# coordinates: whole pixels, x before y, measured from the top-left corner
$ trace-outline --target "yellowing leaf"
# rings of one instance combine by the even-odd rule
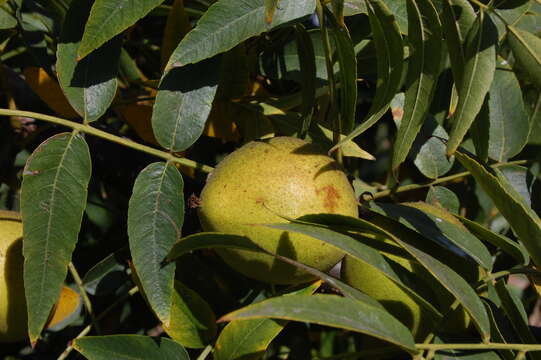
[[[140,104],[129,104],[131,105],[120,106],[116,108],[126,122],[132,127],[137,134],[142,139],[146,142],[151,143],[157,145],[157,142],[154,136],[151,124],[152,109],[152,105]]]
[[[207,120],[203,134],[210,137],[219,138],[226,141],[239,141],[240,135],[234,120],[236,113],[234,107],[237,106],[226,100],[219,100],[215,102],[208,119]]]
[[[52,314],[45,328],[52,328],[62,324],[69,320],[75,315],[79,313],[82,305],[81,297],[77,292],[66,286],[64,286],[61,291],[60,297],[55,306],[52,312]]]
[[[78,117],[77,113],[71,106],[63,93],[59,84],[55,79],[51,78],[43,68],[35,67],[26,67],[23,71],[27,83],[34,92],[54,111],[62,117],[71,118]]]

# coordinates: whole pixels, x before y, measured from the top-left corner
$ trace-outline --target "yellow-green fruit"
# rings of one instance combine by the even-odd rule
[[[358,289],[379,301],[385,308],[388,311],[410,329],[419,341],[423,339],[431,325],[434,325],[434,317],[428,312],[416,301],[414,297],[405,292],[401,287],[380,272],[375,270],[370,266],[360,261],[346,255],[342,263],[341,270],[341,277],[344,282]],[[416,278],[413,273],[420,270],[413,261],[390,252],[380,252],[385,256],[399,264],[407,271],[412,273],[410,277],[410,285],[415,285],[418,293],[425,298],[430,301],[434,296],[429,287],[423,286],[421,277]],[[391,241],[380,239],[388,245],[387,249],[392,248]]]
[[[0,211],[0,342],[14,342],[24,340],[27,332],[27,314],[23,280],[23,265],[24,261],[22,253],[22,233],[23,235],[22,223],[18,214],[13,212],[4,211]]]
[[[482,278],[482,274],[480,268],[476,263],[464,259],[457,255],[452,255],[440,260],[445,263],[458,273],[469,283],[473,285]],[[465,226],[460,221],[444,208],[423,202],[408,202],[403,204],[422,211],[442,220],[446,221],[458,227],[465,232],[469,232]],[[463,307],[458,307],[453,313],[448,315],[444,331],[453,334],[463,333],[467,329],[471,322],[471,318]],[[443,313],[447,311],[455,299],[439,282],[432,279],[427,273],[423,273],[426,281],[429,276],[431,281],[427,281],[431,287],[436,296],[437,301]]]
[[[339,261],[344,254],[325,243],[305,235],[254,225],[286,222],[281,216],[296,218],[306,214],[329,213],[358,216],[357,202],[352,188],[345,175],[333,160],[303,140],[289,137],[278,137],[265,141],[253,141],[243,146],[225,158],[210,175],[201,194],[201,205],[199,209],[199,217],[204,230],[243,235],[248,237],[264,249],[296,260],[326,272]],[[229,249],[218,249],[218,254],[232,267],[246,276],[271,283],[292,284],[310,280],[312,276],[293,266],[284,263],[271,256],[248,251]]]

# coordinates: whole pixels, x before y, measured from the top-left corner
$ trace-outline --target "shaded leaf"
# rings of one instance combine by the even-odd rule
[[[374,232],[394,241],[411,255],[443,285],[464,307],[471,316],[474,322],[480,331],[483,338],[486,339],[489,334],[489,320],[485,310],[479,298],[475,292],[465,280],[445,264],[418,248],[413,247],[409,243],[411,239],[411,230],[404,228],[404,226],[396,221],[373,212],[370,212],[371,216],[371,221],[378,221],[378,224],[361,219],[341,215],[327,214],[311,215],[302,217],[301,220],[322,224]],[[292,224],[272,225],[289,231],[296,231],[291,228],[286,228],[282,226],[291,226]],[[357,256],[361,261],[362,257]],[[311,233],[303,232],[309,235]],[[404,242],[407,238],[408,242]]]
[[[165,261],[172,261],[178,258],[184,254],[191,251],[201,249],[219,247],[223,247],[232,248],[255,251],[255,252],[262,251],[262,249],[248,238],[243,236],[228,234],[205,232],[202,232],[187,236],[177,241],[171,249]]]
[[[455,158],[446,156],[446,148],[445,143],[440,139],[447,139],[448,135],[444,128],[440,125],[437,122],[432,116],[428,116],[416,138],[411,151],[411,156],[416,166],[423,175],[429,178],[436,179],[445,174],[451,169]]]
[[[426,197],[426,202],[433,205],[442,207],[451,213],[458,214],[460,206],[459,200],[456,194],[451,190],[443,186],[430,186],[429,190]]]
[[[124,247],[109,255],[92,267],[85,275],[83,279],[84,287],[88,294],[98,296],[103,296],[115,293],[121,285],[125,284],[129,277],[126,271],[126,265],[129,254],[128,248]]]
[[[274,78],[281,78],[290,79],[298,82],[302,82],[301,74],[299,49],[296,42],[292,40],[284,45],[283,54],[280,54],[280,67],[276,62],[264,61],[268,59],[265,56],[260,59],[261,63],[261,71],[267,76]],[[327,73],[325,59],[325,54],[320,31],[319,29],[314,29],[307,31],[314,49],[314,58],[316,69],[316,74],[317,86],[321,86],[327,79]]]
[[[208,303],[197,293],[180,282],[175,280],[170,315],[170,321],[169,325],[163,325],[165,332],[174,340],[188,348],[203,348],[213,339],[216,334],[216,319],[214,313]]]
[[[465,229],[461,228],[447,219],[443,217],[445,210],[441,210],[442,216],[437,216],[426,211],[422,211],[423,207],[418,207],[396,204],[390,204],[381,203],[377,204],[371,204],[370,209],[382,215],[390,217],[422,235],[427,239],[433,241],[441,246],[450,250],[461,256],[467,255],[468,256],[486,269],[492,269],[492,257],[485,246],[474,236]],[[454,219],[451,214],[447,214],[453,221]]]
[[[447,152],[450,156],[455,152],[469,129],[482,106],[485,97],[490,88],[496,67],[496,45],[498,40],[498,36],[496,28],[490,17],[481,11],[476,21],[469,32],[464,46],[465,60],[464,71],[462,79],[457,87],[459,98],[456,111],[451,119],[452,123],[452,128],[447,146]]]
[[[464,44],[466,37],[476,18],[475,12],[470,3],[466,0],[443,0],[443,9],[441,13],[442,26],[445,33],[446,42],[453,74],[455,82],[455,86],[462,83],[466,60],[464,49]]]
[[[526,112],[522,96],[520,85],[516,77],[509,67],[504,65],[503,70],[500,65],[494,75],[494,79],[490,90],[488,104],[489,108],[488,155],[491,159],[502,162],[518,154],[525,145],[529,137],[530,127],[528,116]],[[486,126],[482,131],[486,133]]]
[[[437,352],[434,357],[435,360],[501,360],[496,351],[489,350],[483,351],[475,351],[448,349],[450,350],[441,351]],[[436,344],[442,344],[447,343],[437,336],[434,342]],[[451,340],[446,342],[454,343]]]
[[[184,218],[183,179],[174,165],[160,162],[151,164],[141,171],[135,182],[128,209],[128,231],[130,250],[134,265],[150,305],[160,320],[167,326],[170,320],[170,313],[173,294],[173,284],[175,269],[174,262],[164,267],[162,263],[172,246],[181,236],[181,230]]]
[[[495,287],[496,291],[501,302],[501,307],[510,321],[516,333],[523,343],[528,344],[534,344],[538,342],[530,330],[528,323],[528,318],[521,300],[510,292],[504,280],[501,279],[496,282]],[[541,354],[537,353],[531,353],[532,359],[541,359]]]
[[[442,317],[437,309],[420,295],[415,292],[415,290],[407,286],[395,269],[378,250],[363,243],[347,235],[325,228],[313,224],[319,222],[314,219],[337,219],[344,222],[346,226],[359,227],[359,220],[363,224],[362,220],[350,217],[338,215],[334,216],[319,215],[308,215],[300,218],[293,223],[285,224],[271,224],[265,225],[273,228],[301,233],[325,242],[330,245],[337,248],[353,258],[369,265],[376,271],[380,272],[393,281],[416,300],[423,308],[429,311],[436,317]],[[306,224],[307,221],[312,224]]]
[[[323,272],[292,259],[269,252],[259,247],[248,238],[242,236],[227,234],[207,232],[202,232],[185,237],[178,241],[173,248],[167,258],[167,261],[172,261],[190,251],[207,248],[233,248],[237,249],[261,252],[271,255],[282,261],[298,267],[333,286],[342,292],[345,296],[365,302],[377,307],[381,306],[378,302],[362,293],[356,289]]]
[[[95,0],[89,17],[85,27],[80,46],[77,52],[77,58],[80,60],[125,30],[147,14],[154,8],[161,4],[164,0]]]
[[[521,197],[528,207],[532,208],[532,202],[533,188],[536,178],[534,174],[530,172],[528,168],[522,166],[514,165],[511,165],[503,167],[499,169],[502,174],[507,180],[512,187],[521,195]]]
[[[463,152],[457,152],[456,157],[467,170],[471,173],[482,188],[490,197],[500,212],[509,223],[514,232],[526,247],[533,261],[537,266],[541,266],[541,243],[537,240],[541,238],[541,221],[536,213],[530,208],[526,204],[519,193],[512,187],[498,169],[494,169],[478,162],[471,156]]]
[[[401,163],[404,162],[423,123],[428,113],[439,75],[442,52],[442,39],[441,26],[437,11],[430,0],[407,0],[408,16],[408,34],[409,54],[405,96],[404,113],[399,126],[393,150],[392,168],[396,173]]]
[[[508,41],[513,53],[524,70],[529,75],[529,79],[539,88],[541,88],[541,40],[533,34],[523,30],[515,28],[514,26],[508,26]]]
[[[89,13],[92,2],[91,0],[81,0],[71,5],[65,19],[57,48],[57,56],[56,69],[61,87],[72,107],[87,121],[94,121],[103,115],[112,102],[117,90],[117,81],[116,77],[121,45],[120,38],[112,39],[96,50],[91,56],[79,61],[77,55],[83,33],[84,24]]]
[[[73,344],[74,348],[90,360],[108,360],[113,359],[124,360],[145,360],[157,358],[165,360],[189,360],[189,356],[185,349],[179,344],[169,339],[162,337],[151,337],[139,335],[112,335],[108,336],[88,336],[76,339]]]
[[[493,303],[487,299],[483,299],[484,304],[490,319],[491,325],[491,335],[492,341],[500,343],[505,343],[507,342],[501,330],[503,327],[507,325],[508,320],[504,318],[502,320],[502,311]],[[504,350],[502,349],[498,351],[503,360],[515,360],[515,354],[510,350]],[[493,285],[489,283],[488,287],[490,292],[495,291]]]
[[[337,23],[333,16],[329,15],[330,29],[330,33],[334,41],[335,50],[335,54],[340,71],[337,75],[337,79],[340,85],[337,92],[338,97],[339,111],[340,116],[341,132],[349,133],[352,129],[355,121],[355,114],[357,102],[357,62],[352,40],[346,28]]]
[[[373,336],[401,347],[411,353],[416,352],[412,335],[406,327],[384,310],[354,300],[333,295],[316,294],[311,296],[301,295],[291,295],[272,298],[243,308],[223,316],[219,321],[227,321],[247,319],[273,318],[314,323],[359,332]]]
[[[28,309],[28,324],[30,341],[36,341],[49,316],[50,311],[59,295],[67,273],[67,267],[78,239],[83,213],[86,205],[88,186],[91,174],[91,163],[89,150],[85,141],[80,135],[73,133],[61,133],[48,139],[39,146],[28,159],[24,169],[21,196],[21,205],[24,237],[23,252],[25,258],[24,275],[25,290]]]
[[[174,152],[185,150],[195,142],[202,134],[208,117],[217,88],[219,79],[219,65],[215,58],[200,63],[170,70],[162,78],[153,109],[152,120],[152,128],[157,141],[165,148]]]
[[[477,237],[497,247],[511,256],[520,264],[527,265],[529,261],[529,256],[527,251],[521,243],[515,242],[503,235],[495,233],[476,222],[470,220],[461,216],[456,216],[468,229],[471,232]]]
[[[402,240],[408,236],[396,226],[390,226],[394,229],[385,228],[390,231],[395,235],[392,239],[396,242],[409,253],[427,270],[459,301],[471,317],[481,335],[482,339],[488,340],[490,332],[490,326],[488,316],[478,296],[469,284],[453,270],[445,264],[420,249],[410,245],[409,243]]]
[[[300,67],[301,88],[302,102],[301,110],[302,124],[299,131],[300,138],[304,138],[310,126],[314,107],[316,102],[316,73],[317,69],[316,64],[314,47],[310,35],[302,24],[297,24],[295,28],[295,37],[296,41],[299,67]]]
[[[0,30],[10,29],[16,27],[17,25],[17,19],[7,11],[4,8],[0,8]]]
[[[197,25],[180,43],[173,53],[166,68],[181,66],[201,61],[228,50],[247,39],[269,30],[281,24],[312,14],[315,9],[315,0],[304,1],[282,0],[273,17],[271,25],[266,23],[265,18],[266,7],[265,0],[222,0],[213,4],[198,21]]]
[[[330,150],[334,150],[362,133],[377,122],[389,108],[391,100],[398,91],[401,85],[404,52],[403,47],[403,40],[394,17],[387,6],[380,0],[371,0],[367,3],[370,23],[373,34],[377,57],[377,78],[376,94],[369,111],[362,123]]]
[[[247,360],[260,358],[268,347],[271,342],[283,329],[288,321],[276,321],[272,319],[250,319],[252,320],[233,321],[226,325],[216,341],[214,356],[215,360],[229,360],[240,359]],[[302,289],[285,295],[311,295],[320,285],[319,281]]]
[[[362,0],[345,0],[344,3],[344,15],[346,16],[350,16],[360,14],[367,13],[366,1]]]
[[[484,161],[488,161],[489,142],[490,130],[491,130],[490,119],[489,101],[490,94],[485,98],[482,106],[480,111],[477,115],[469,130],[470,134],[475,150],[476,155],[480,160]]]
[[[536,101],[534,103],[530,112],[530,121],[531,129],[528,143],[531,144],[537,144],[537,145],[541,144],[541,94],[539,94]]]

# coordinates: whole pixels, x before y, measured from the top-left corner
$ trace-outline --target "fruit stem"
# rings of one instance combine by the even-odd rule
[[[114,135],[90,126],[90,124],[82,124],[56,117],[44,114],[26,111],[14,110],[0,108],[0,115],[11,116],[17,116],[33,118],[64,126],[85,133],[102,138],[109,141],[143,152],[147,153],[171,162],[178,163],[187,167],[206,173],[210,173],[213,169],[213,167],[199,163],[186,158],[180,158],[170,153],[141,144],[140,144],[129,139]]]
[[[73,278],[78,288],[83,300],[84,305],[91,318],[91,321],[97,333],[100,334],[101,332],[100,328],[94,313],[93,310],[92,304],[89,298],[81,278],[77,270],[71,261],[68,265],[69,271]]]
[[[393,189],[384,190],[373,194],[373,198],[376,199],[389,196],[395,194],[415,190],[447,182],[471,175],[468,171],[459,173],[440,178],[425,184],[412,184],[406,185]],[[525,164],[529,162],[529,160],[518,160],[514,161],[507,162],[490,165],[492,168],[496,168],[514,165],[521,165]]]

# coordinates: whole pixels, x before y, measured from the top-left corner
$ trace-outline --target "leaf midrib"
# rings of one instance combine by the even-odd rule
[[[53,215],[54,209],[54,203],[55,195],[57,190],[57,184],[60,172],[63,166],[66,156],[69,151],[73,141],[76,135],[71,132],[70,137],[67,145],[65,150],[62,154],[59,164],[56,170],[55,176],[52,184],[53,192],[52,190],[49,203],[50,205],[50,209],[46,231],[45,242],[44,257],[42,274],[40,284],[40,294],[37,306],[38,312],[41,308],[41,306],[45,297],[43,296],[46,279],[48,276],[48,267],[47,265],[49,261],[49,249]]]

